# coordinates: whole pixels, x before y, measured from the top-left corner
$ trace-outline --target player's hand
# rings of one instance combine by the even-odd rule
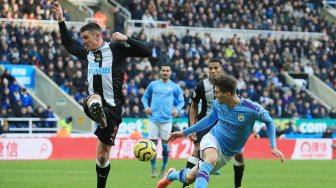
[[[143,111],[148,115],[150,115],[152,112],[150,108],[147,108]]]
[[[125,35],[118,32],[116,32],[112,34],[112,39],[117,42],[120,42],[127,41],[128,37]]]
[[[188,136],[191,141],[196,141],[197,139],[197,134],[195,133],[193,133]]]
[[[63,16],[63,12],[62,7],[59,3],[58,1],[54,1],[53,3],[52,1],[52,6],[51,11],[55,16],[59,22],[60,22],[64,20]]]
[[[271,150],[272,154],[278,158],[280,158],[281,162],[284,163],[285,161],[285,157],[283,153],[279,150],[276,148],[272,148]]]
[[[177,117],[178,115],[178,113],[176,109],[175,108],[171,111],[173,112],[171,113],[173,117]]]
[[[179,131],[171,133],[168,139],[168,142],[173,141],[177,138],[184,137],[184,135],[183,131]]]

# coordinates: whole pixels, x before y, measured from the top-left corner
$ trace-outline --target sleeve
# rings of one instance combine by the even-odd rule
[[[192,133],[201,131],[205,129],[206,129],[211,126],[217,121],[218,117],[217,112],[217,108],[215,104],[212,107],[212,108],[208,115],[203,118],[194,125],[188,128],[183,130],[184,134],[187,135],[191,134]]]
[[[259,111],[257,119],[260,121],[265,123],[266,125],[266,129],[271,148],[275,148],[276,146],[276,138],[275,127],[273,119],[270,117],[269,112],[261,107],[261,110]]]
[[[202,93],[202,82],[203,81],[199,82],[196,86],[191,99],[192,99],[192,101],[198,104],[201,99]]]
[[[122,58],[133,57],[150,57],[151,55],[151,49],[141,42],[131,38],[132,37],[128,37],[128,40],[124,42],[120,42],[116,43],[117,45],[117,49]]]
[[[184,106],[185,103],[183,93],[181,89],[177,86],[174,93],[174,105],[176,106],[176,110],[179,111],[181,111]]]
[[[62,43],[65,47],[68,52],[73,55],[79,58],[79,59],[86,60],[86,53],[87,53],[85,49],[81,47],[76,45],[71,37],[68,32],[65,22],[63,21],[64,22],[59,22],[59,27],[61,35]]]
[[[144,107],[144,109],[148,108],[149,106],[149,99],[151,98],[152,92],[152,83],[150,83],[141,99],[142,103]]]

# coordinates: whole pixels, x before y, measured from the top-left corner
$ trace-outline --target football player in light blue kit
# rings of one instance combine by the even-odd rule
[[[156,188],[165,188],[174,180],[178,180],[183,183],[192,184],[195,180],[195,188],[205,188],[208,184],[210,174],[216,171],[227,164],[235,154],[239,153],[243,148],[248,138],[253,130],[254,122],[258,120],[266,124],[272,154],[279,158],[284,162],[285,158],[282,152],[276,148],[276,139],[274,123],[268,112],[261,105],[246,99],[237,96],[236,91],[237,81],[234,77],[226,75],[221,75],[213,79],[213,84],[215,87],[216,100],[214,102],[210,113],[193,126],[190,127],[182,131],[175,132],[170,135],[168,141],[172,141],[176,139],[207,128],[218,120],[217,124],[213,127],[209,133],[202,138],[200,145],[200,157],[205,162],[191,169],[183,169],[177,172],[174,168],[170,168],[164,178],[159,181]]]
[[[161,168],[160,177],[161,179],[164,175],[169,156],[170,149],[168,143],[168,139],[172,129],[172,119],[177,116],[179,111],[183,108],[184,104],[184,100],[183,93],[179,86],[170,80],[171,72],[171,67],[168,65],[162,65],[160,71],[161,79],[151,82],[147,88],[142,98],[142,102],[144,106],[145,113],[149,115],[149,124],[148,131],[149,137],[157,146],[158,139],[161,138],[162,146],[163,149],[162,154],[163,159]],[[156,156],[151,161],[152,172],[151,177],[156,179]]]

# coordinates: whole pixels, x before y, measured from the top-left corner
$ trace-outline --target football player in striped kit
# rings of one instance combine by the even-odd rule
[[[112,34],[113,42],[107,42],[103,40],[101,28],[97,23],[89,23],[83,26],[80,30],[80,34],[83,41],[83,47],[79,46],[74,42],[69,34],[64,20],[62,8],[58,1],[54,1],[52,5],[52,11],[57,18],[61,35],[62,43],[67,51],[82,61],[88,64],[88,87],[89,95],[83,103],[84,113],[98,124],[95,134],[98,138],[96,158],[97,188],[105,188],[107,178],[110,170],[110,164],[109,159],[111,148],[114,144],[114,142],[119,126],[122,121],[122,106],[124,103],[124,97],[122,93],[122,88],[123,80],[126,68],[124,60],[128,57],[149,57],[151,53],[150,49],[140,42],[118,32]]]

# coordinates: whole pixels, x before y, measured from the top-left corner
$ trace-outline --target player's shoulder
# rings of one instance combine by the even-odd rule
[[[249,99],[243,98],[241,96],[241,100],[242,100],[241,104],[244,108],[249,109],[254,111],[259,112],[263,110],[263,107],[259,104],[258,103],[253,101]]]
[[[151,84],[157,84],[161,83],[161,80],[159,78],[158,80],[154,80],[149,83]]]
[[[217,108],[219,105],[222,105],[227,106],[224,104],[220,104],[216,98],[213,102],[212,106]]]

